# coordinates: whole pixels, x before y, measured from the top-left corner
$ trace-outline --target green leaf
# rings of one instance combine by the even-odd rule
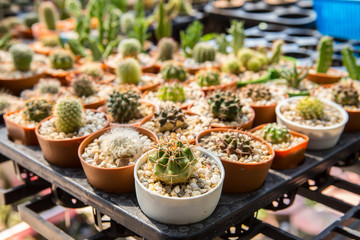
[[[181,48],[184,52],[186,56],[187,57],[191,57],[192,51],[192,50],[197,43],[201,41],[203,33],[203,26],[199,21],[195,21],[184,31],[180,31],[180,36]]]

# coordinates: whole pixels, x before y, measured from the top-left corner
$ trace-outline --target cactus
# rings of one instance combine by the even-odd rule
[[[57,79],[47,78],[43,79],[40,79],[39,83],[35,86],[35,89],[37,89],[43,94],[55,94],[59,93],[61,84]]]
[[[174,137],[170,137],[169,139],[162,139],[157,146],[156,150],[153,154],[149,155],[149,161],[153,166],[153,173],[158,179],[167,184],[174,184],[185,183],[189,178],[195,169],[195,164],[197,163],[197,159],[192,149],[192,146],[181,141],[181,140]]]
[[[96,92],[95,86],[92,78],[83,74],[79,74],[81,75],[77,75],[72,81],[72,87],[76,96],[79,97],[88,97],[95,94]]]
[[[251,49],[247,48],[243,48],[238,52],[237,56],[239,61],[241,65],[245,67],[246,66],[248,61],[255,56],[255,51]]]
[[[207,61],[209,61],[211,62],[215,60],[216,54],[216,49],[212,46],[210,44],[203,42],[199,42],[201,43],[196,44],[193,50],[193,56],[194,60],[198,63],[203,63]]]
[[[128,38],[130,39],[125,39],[121,41],[119,45],[118,50],[122,57],[126,58],[127,57],[131,57],[137,59],[137,57],[141,50],[141,45],[139,41],[137,39],[133,38]]]
[[[183,65],[173,62],[167,62],[163,64],[161,68],[161,74],[164,80],[177,80],[181,82],[184,82],[187,78],[187,72]]]
[[[359,93],[356,89],[352,81],[351,83],[347,84],[348,83],[336,85],[333,90],[333,94],[335,102],[343,106],[359,106],[360,104]]]
[[[186,101],[185,100],[185,95],[184,88],[179,84],[176,84],[172,85],[165,85],[160,88],[158,92],[158,98],[163,101],[182,102]]]
[[[282,53],[282,47],[284,43],[284,41],[279,39],[279,40],[274,41],[272,48],[272,51],[270,59],[270,63],[273,64],[279,63]]]
[[[318,58],[316,71],[319,73],[326,73],[330,67],[332,63],[333,51],[333,40],[331,37],[325,36],[320,39],[320,40],[317,47],[318,54]]]
[[[171,105],[170,106],[166,106],[162,109],[161,110],[156,112],[155,115],[155,125],[159,130],[160,132],[164,132],[168,131],[175,132],[176,130],[185,128],[186,126],[184,113],[182,112],[181,108]]]
[[[229,57],[222,66],[222,72],[238,75],[241,71],[240,70],[240,66],[239,62],[236,58],[232,57]]]
[[[54,51],[50,54],[49,58],[51,63],[52,68],[58,69],[62,69],[64,70],[72,68],[74,63],[74,59],[71,53],[65,50],[60,49],[55,51]]]
[[[250,98],[254,101],[269,100],[273,97],[269,88],[263,85],[259,84],[254,84],[246,87],[245,91],[245,95],[249,98]]]
[[[47,100],[43,99],[31,99],[25,103],[25,108],[23,112],[25,120],[39,122],[48,117],[51,115],[52,107],[52,103]]]
[[[248,136],[239,132],[232,131],[228,131],[220,140],[219,138],[219,147],[229,156],[233,154],[240,157],[252,154],[253,149],[250,147],[251,138]]]
[[[160,0],[158,7],[158,10],[155,18],[156,18],[157,23],[155,29],[155,35],[157,40],[160,41],[160,39],[164,38],[165,37],[170,37],[172,34],[172,29],[171,20],[166,16],[164,3],[163,0]]]
[[[177,46],[175,41],[171,38],[163,38],[159,41],[158,46],[158,60],[163,61],[169,60],[173,59],[174,52],[176,51]]]
[[[300,71],[298,71],[296,64],[297,63],[294,63],[292,68],[285,68],[280,71],[277,71],[277,72],[281,78],[285,79],[287,81],[287,85],[293,88],[298,89],[299,89],[300,83],[304,80],[308,73],[311,69],[311,66],[310,66],[303,68],[302,67]]]
[[[261,137],[266,141],[273,144],[277,144],[285,142],[289,142],[291,140],[291,136],[290,132],[287,127],[279,124],[274,123],[272,124],[268,124],[261,129]]]
[[[131,12],[127,12],[122,15],[120,19],[120,26],[121,32],[125,35],[126,35],[130,32],[131,32],[134,26],[135,22],[135,17]]]
[[[299,99],[296,105],[296,109],[299,114],[305,119],[307,120],[311,120],[322,119],[324,115],[324,103],[318,99],[314,97],[304,97],[300,99]]]
[[[217,50],[218,52],[223,54],[227,54],[227,48],[229,44],[226,38],[226,34],[222,33],[223,34],[218,34],[215,39],[217,47]]]
[[[63,99],[59,99],[56,104],[54,108],[54,119],[55,127],[58,132],[63,132],[66,134],[76,132],[83,126],[85,122],[84,119],[84,113],[83,108],[81,104],[78,100],[69,98],[65,98]]]
[[[31,48],[28,45],[20,43],[14,45],[10,48],[10,52],[12,56],[13,63],[16,70],[23,71],[29,71],[31,68],[31,64],[33,57],[33,52]]]
[[[132,84],[136,85],[140,82],[141,78],[141,73],[142,75],[141,69],[139,64],[135,59],[131,58],[127,58],[121,62],[120,61],[116,70],[116,73],[120,81],[120,83],[125,84]]]
[[[115,122],[120,123],[127,123],[131,120],[140,118],[141,116],[139,109],[139,108],[141,104],[138,100],[142,97],[137,92],[133,91],[124,92],[116,91],[116,90],[112,92],[107,100],[107,103],[108,111],[112,117]]]
[[[38,17],[37,13],[33,12],[30,12],[24,15],[24,23],[26,27],[31,28],[33,24],[37,23],[39,21],[38,18]]]
[[[92,63],[88,63],[81,66],[80,71],[83,73],[95,78],[101,78],[104,73],[104,71],[102,69],[101,63],[91,62]]]
[[[232,121],[236,120],[237,116],[241,113],[242,109],[242,105],[238,96],[238,95],[234,94],[229,91],[224,91],[226,92],[219,92],[215,93],[208,98],[207,101],[209,105],[210,110],[212,113],[214,117],[225,121]]]
[[[48,36],[46,36],[42,38],[41,39],[41,44],[46,47],[56,47],[60,45],[59,39],[58,36],[52,35]]]
[[[245,37],[244,28],[244,22],[242,21],[232,20],[231,22],[231,26],[228,30],[228,33],[232,36],[232,40],[231,42],[233,50],[233,51],[235,54],[239,52],[239,49],[243,48],[244,44]]]
[[[46,26],[48,30],[56,30],[56,23],[59,19],[59,14],[57,10],[55,5],[51,2],[49,1],[45,1],[47,2],[41,2],[41,4],[39,6],[38,10],[40,21],[44,23]]]
[[[202,70],[198,72],[195,77],[197,84],[202,87],[206,87],[211,86],[220,85],[221,81],[221,77],[219,72],[216,70]]]
[[[354,56],[353,51],[347,46],[342,49],[342,53],[343,61],[344,65],[345,65],[351,79],[358,80],[360,79],[360,65],[359,67],[356,63],[356,60]]]

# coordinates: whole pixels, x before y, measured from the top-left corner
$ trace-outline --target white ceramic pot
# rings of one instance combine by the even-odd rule
[[[202,220],[208,217],[215,209],[219,201],[225,176],[225,171],[219,158],[212,153],[200,147],[193,148],[199,150],[204,154],[216,162],[221,172],[221,180],[215,188],[204,194],[198,196],[186,198],[174,198],[160,195],[145,188],[138,179],[137,172],[140,166],[144,164],[148,159],[148,155],[157,150],[152,150],[142,155],[136,163],[134,172],[136,196],[141,209],[148,217],[160,222],[168,224],[176,224],[181,225],[194,223]]]
[[[281,107],[286,103],[290,103],[297,102],[301,97],[291,97],[293,98],[286,99],[282,101],[277,105],[276,110],[277,122],[286,126],[291,130],[305,134],[309,137],[308,149],[317,149],[317,150],[330,148],[336,145],[339,139],[348,120],[348,115],[346,111],[339,105],[329,100],[319,99],[326,104],[330,105],[335,108],[339,111],[343,119],[340,123],[331,126],[319,128],[320,127],[314,127],[303,125],[298,124],[286,119],[280,111]]]

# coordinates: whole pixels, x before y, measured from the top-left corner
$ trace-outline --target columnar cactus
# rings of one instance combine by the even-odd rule
[[[326,73],[330,67],[332,63],[333,51],[333,40],[331,37],[325,36],[321,38],[317,47],[318,54],[318,58],[316,71],[319,73]]]
[[[196,44],[193,50],[193,56],[194,60],[198,63],[203,63],[207,61],[209,61],[211,62],[215,60],[216,55],[216,51],[215,47],[214,47],[208,43],[202,42]]]
[[[187,78],[187,72],[183,65],[173,62],[167,62],[163,64],[161,68],[161,74],[164,80],[177,80],[181,82],[184,82]]]
[[[140,41],[134,38],[128,38],[130,39],[125,39],[120,42],[118,49],[119,52],[124,58],[129,57],[137,58],[137,57],[141,50],[141,46]]]
[[[333,94],[335,102],[343,106],[359,106],[360,104],[359,92],[356,89],[353,83],[349,83],[351,84],[340,84],[336,86],[333,90]]]
[[[46,26],[48,30],[56,30],[56,23],[59,19],[59,14],[57,10],[55,5],[51,2],[49,1],[45,1],[40,3],[38,10],[40,21],[44,23]]]
[[[304,97],[300,99],[299,99],[297,103],[296,108],[297,111],[304,119],[309,120],[314,120],[323,118],[324,114],[324,103],[318,99],[314,97]]]
[[[31,99],[25,103],[25,108],[23,112],[24,116],[25,119],[31,121],[39,122],[48,117],[51,115],[52,107],[52,103],[47,100],[43,99]]]
[[[60,49],[51,53],[49,57],[51,64],[52,67],[56,69],[62,69],[64,70],[72,68],[74,63],[74,59],[71,53],[65,50]]]
[[[268,124],[261,129],[261,137],[266,141],[273,144],[277,144],[285,142],[289,142],[291,139],[291,134],[288,128],[285,126],[278,124],[274,123],[272,124]]]
[[[239,61],[235,58],[233,57],[229,57],[222,66],[222,72],[238,75],[241,71],[240,69],[240,65]]]
[[[272,96],[271,92],[269,88],[261,84],[254,84],[246,87],[245,92],[246,96],[254,101],[266,100],[270,100]]]
[[[166,184],[177,184],[186,182],[189,178],[195,169],[195,165],[197,161],[197,159],[192,149],[192,146],[184,143],[179,139],[173,137],[169,139],[162,139],[157,146],[156,150],[153,154],[149,155],[149,161],[153,166],[153,174],[160,180]]]
[[[169,60],[173,59],[173,55],[176,50],[177,46],[175,41],[171,38],[163,38],[159,41],[158,46],[158,60],[163,61]]]
[[[182,129],[186,127],[185,118],[184,114],[181,109],[181,108],[174,106],[170,105],[172,106],[167,106],[163,108],[155,113],[155,125],[159,130],[160,132],[164,132],[169,131],[173,132],[179,129]]]
[[[72,80],[72,87],[76,96],[79,97],[88,97],[95,94],[96,92],[95,86],[92,78],[86,75],[82,74],[77,76]]]
[[[125,84],[132,84],[136,85],[140,82],[141,78],[141,69],[139,64],[135,59],[131,58],[127,58],[120,62],[119,62],[118,66],[116,70],[116,73],[120,81],[120,83]]]
[[[81,104],[78,100],[74,99],[69,99],[66,98],[58,100],[54,108],[54,117],[55,127],[58,132],[63,132],[66,134],[76,132],[84,125],[84,112],[83,108]]]
[[[158,98],[163,101],[182,102],[186,101],[185,100],[185,95],[184,88],[179,84],[176,84],[172,85],[164,85],[159,89],[158,94]]]
[[[31,69],[31,64],[33,57],[33,52],[31,48],[28,45],[20,43],[14,45],[10,48],[10,52],[12,56],[13,63],[16,70],[23,71],[27,71]]]
[[[233,51],[236,55],[240,49],[243,48],[244,44],[245,36],[246,38],[244,31],[244,22],[242,21],[232,20],[230,29],[228,29],[228,33],[232,36],[232,42],[231,40]]]
[[[122,15],[120,19],[120,28],[122,33],[126,35],[131,31],[132,31],[133,27],[135,23],[135,16],[131,12],[127,12]]]
[[[242,109],[242,105],[238,96],[238,95],[234,94],[229,91],[224,91],[226,92],[219,92],[215,93],[208,98],[207,101],[209,105],[210,110],[215,118],[218,118],[222,120],[228,121],[232,121],[236,120],[237,116],[241,113]]]
[[[284,43],[284,41],[280,39],[278,40],[277,40],[273,43],[270,61],[270,63],[275,64],[275,63],[279,63],[282,53],[282,47]]]
[[[196,81],[199,86],[204,87],[220,85],[221,81],[221,77],[219,72],[216,70],[202,70],[198,72],[195,77]]]
[[[133,91],[124,92],[116,91],[116,90],[112,92],[107,100],[107,103],[108,111],[112,117],[114,121],[114,122],[121,123],[127,123],[131,120],[140,118],[141,116],[139,109],[139,107],[141,104],[138,100],[142,97],[137,92]]]
[[[356,60],[354,56],[353,51],[347,46],[342,49],[342,53],[343,61],[344,65],[345,65],[351,79],[359,80],[360,78],[360,65],[359,67],[356,63]]]
[[[57,79],[47,78],[43,79],[41,79],[37,85],[34,87],[37,89],[43,94],[55,94],[59,93],[61,84]]]
[[[219,138],[219,147],[229,155],[235,154],[236,156],[240,157],[252,154],[253,150],[251,146],[250,145],[251,138],[248,136],[239,132],[230,131],[224,135],[220,140]]]

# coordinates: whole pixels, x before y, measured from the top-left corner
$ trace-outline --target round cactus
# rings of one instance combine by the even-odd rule
[[[233,74],[237,74],[236,75],[240,73],[240,66],[239,61],[235,58],[234,57],[226,60],[224,64],[222,66],[222,72]]]
[[[252,154],[253,150],[251,146],[250,147],[251,138],[247,135],[243,134],[239,132],[230,131],[227,133],[222,137],[221,138],[219,142],[219,147],[229,156],[233,154],[239,157],[240,157]]]
[[[299,99],[297,103],[296,108],[297,112],[306,120],[319,119],[323,118],[324,114],[324,103],[318,99],[314,97],[304,97],[300,99]]]
[[[247,63],[246,67],[248,70],[256,72],[259,71],[262,66],[262,63],[260,59],[256,57],[254,57],[250,59],[249,60]]]
[[[127,35],[131,30],[132,32],[135,22],[135,17],[133,13],[127,12],[122,15],[120,19],[120,26],[121,32],[125,35]]]
[[[52,107],[52,103],[47,100],[43,99],[31,99],[25,103],[25,108],[23,112],[25,119],[31,121],[39,122],[48,117],[51,115]]]
[[[261,84],[253,84],[246,87],[244,92],[246,96],[246,97],[250,98],[254,101],[269,100],[273,97],[269,88]]]
[[[46,36],[42,38],[41,39],[41,44],[45,47],[51,47],[51,48],[59,46],[60,42],[59,44],[59,38],[56,36],[50,35],[52,36]]]
[[[194,60],[198,63],[205,63],[203,62],[209,61],[211,62],[215,60],[216,54],[216,48],[209,44],[204,42],[201,42],[196,44],[193,50],[193,56]]]
[[[124,58],[129,57],[137,58],[137,57],[141,50],[141,46],[140,41],[134,38],[128,38],[130,39],[125,39],[120,42],[118,49],[119,52]]]
[[[100,63],[94,62],[90,62],[92,63],[88,63],[81,66],[80,71],[83,73],[95,78],[101,78],[104,73],[104,71],[102,69],[102,64]]]
[[[182,102],[186,101],[185,100],[185,95],[184,88],[179,84],[176,84],[172,85],[165,85],[160,88],[158,92],[158,97],[163,101]]]
[[[59,19],[59,14],[54,3],[53,3],[49,1],[45,1],[40,3],[38,10],[40,21],[44,23],[46,26],[48,30],[56,30],[56,23]]]
[[[57,79],[47,78],[43,79],[41,79],[37,85],[36,84],[35,89],[37,89],[43,94],[55,94],[59,93],[61,84]]]
[[[176,48],[177,46],[175,41],[171,38],[163,38],[159,41],[158,46],[158,60],[163,61],[169,60],[173,59],[173,55],[176,50]]]
[[[52,52],[49,57],[51,64],[52,67],[56,69],[62,69],[64,70],[72,68],[74,63],[74,59],[71,53],[65,50],[57,50],[53,52]]]
[[[31,48],[28,45],[20,43],[14,45],[10,48],[10,52],[12,56],[14,66],[16,70],[22,71],[26,71],[30,70],[33,57],[33,52]]]
[[[178,107],[173,105],[168,105],[170,106],[166,106],[159,111],[158,110],[155,114],[155,125],[159,130],[161,132],[167,132],[165,131],[175,132],[176,130],[185,128],[186,126],[184,113],[182,112],[181,108]]]
[[[81,104],[78,100],[74,99],[65,99],[67,98],[58,100],[54,108],[54,119],[55,127],[58,132],[63,132],[66,134],[76,132],[84,125],[84,115],[83,108]]]
[[[275,124],[268,124],[261,129],[261,137],[266,141],[273,144],[277,144],[285,142],[289,142],[291,139],[291,135],[289,129],[285,126],[279,124],[273,123]]]
[[[37,23],[39,21],[38,18],[38,17],[37,13],[33,12],[30,12],[24,15],[24,23],[26,27],[31,28],[33,24]]]
[[[248,61],[255,56],[255,51],[251,49],[247,48],[243,48],[241,49],[240,49],[237,56],[238,56],[239,64],[240,62],[241,66],[245,66],[244,67],[246,66]]]
[[[72,87],[76,96],[79,97],[88,97],[95,94],[96,92],[95,86],[92,78],[86,75],[82,74],[77,76],[72,80]]]
[[[135,59],[131,58],[127,58],[120,62],[119,62],[118,66],[116,70],[116,73],[120,81],[120,83],[125,84],[132,84],[136,85],[140,82],[141,78],[141,73],[142,75],[141,69],[139,64]]]
[[[184,66],[178,63],[172,62],[167,62],[162,65],[161,72],[163,79],[168,80],[177,80],[181,82],[184,82],[187,78],[187,72]]]
[[[120,123],[127,123],[131,120],[140,118],[141,116],[139,109],[139,107],[141,104],[138,100],[142,97],[137,92],[131,91],[125,92],[116,91],[112,92],[107,100],[107,103],[108,111],[112,117],[115,122]]]
[[[336,86],[333,90],[333,94],[335,102],[343,106],[359,106],[360,102],[359,93],[356,89],[353,83],[352,82],[349,84],[340,84]]]
[[[219,72],[216,70],[202,70],[198,72],[195,77],[196,81],[199,86],[204,87],[220,85],[221,81],[221,77]]]
[[[228,121],[232,121],[236,120],[237,116],[241,113],[242,109],[242,105],[238,96],[238,95],[234,94],[229,91],[224,91],[226,92],[219,92],[215,93],[208,98],[207,101],[209,105],[210,110],[215,118],[218,118],[222,120]]]

